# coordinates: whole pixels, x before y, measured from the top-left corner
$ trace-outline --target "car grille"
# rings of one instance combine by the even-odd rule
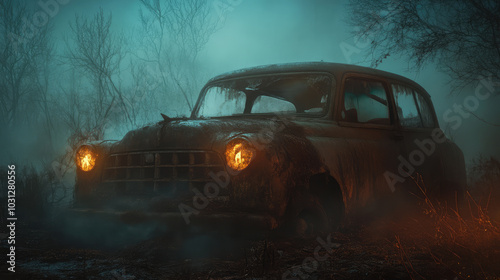
[[[124,192],[129,193],[140,192],[138,193],[157,192],[172,192],[176,190],[180,187],[183,189],[190,189],[194,187],[201,189],[204,184],[212,181],[211,172],[216,173],[224,170],[224,166],[223,161],[217,152],[209,151],[181,151],[159,151],[133,152],[114,154],[110,155],[106,160],[103,174],[103,182],[113,184]]]

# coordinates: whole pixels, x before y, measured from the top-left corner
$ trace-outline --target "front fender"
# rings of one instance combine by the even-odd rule
[[[309,178],[313,175],[324,171],[321,157],[310,141],[306,137],[300,126],[287,124],[281,131],[273,133],[273,137],[266,140],[258,134],[237,134],[223,143],[227,143],[235,138],[245,138],[255,147],[257,155],[250,165],[245,170],[233,175],[231,170],[227,170],[231,177],[231,201],[238,205],[254,209],[261,209],[278,218],[284,216],[290,201],[300,199],[308,192]],[[225,154],[225,144],[219,144],[214,147],[221,154]]]

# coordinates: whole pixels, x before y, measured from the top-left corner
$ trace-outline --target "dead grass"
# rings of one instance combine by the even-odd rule
[[[403,241],[398,234],[395,238],[395,245],[399,252],[401,262],[412,279],[426,279],[414,267],[414,261],[408,248],[418,248],[430,255],[435,264],[442,266],[456,279],[499,279],[500,271],[498,260],[500,256],[500,230],[499,221],[492,218],[490,214],[498,205],[491,204],[492,199],[491,192],[487,196],[475,197],[468,191],[462,206],[457,203],[452,206],[445,202],[430,198],[422,181],[418,177],[414,180],[421,192],[421,199],[420,208],[423,214],[421,218],[417,219],[414,230]]]

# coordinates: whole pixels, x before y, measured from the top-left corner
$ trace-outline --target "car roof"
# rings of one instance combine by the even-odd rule
[[[397,80],[406,83],[415,87],[428,96],[430,95],[418,84],[412,80],[396,74],[372,68],[348,64],[325,62],[302,62],[298,63],[274,64],[241,69],[229,72],[216,76],[207,82],[211,83],[223,80],[248,76],[288,72],[328,72],[338,76],[343,73],[357,73],[378,76],[385,78]]]

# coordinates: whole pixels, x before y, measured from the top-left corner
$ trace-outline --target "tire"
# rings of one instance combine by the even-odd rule
[[[310,236],[317,235],[328,230],[329,228],[329,219],[327,214],[325,210],[318,197],[312,195],[308,200],[307,204],[298,213],[298,215],[294,218],[292,226],[293,235],[297,237],[306,237]]]
[[[293,235],[299,237],[317,236],[323,233],[334,231],[340,227],[343,215],[343,202],[339,202],[339,199],[326,197],[322,199],[315,195],[311,195],[307,200],[307,202],[301,210],[297,214],[293,221]]]
[[[299,237],[306,237],[336,230],[340,227],[344,214],[344,206],[342,192],[337,182],[326,173],[313,175],[310,179],[308,188],[305,188],[305,191],[294,197],[290,200],[288,205],[285,223],[281,228],[285,235]]]

